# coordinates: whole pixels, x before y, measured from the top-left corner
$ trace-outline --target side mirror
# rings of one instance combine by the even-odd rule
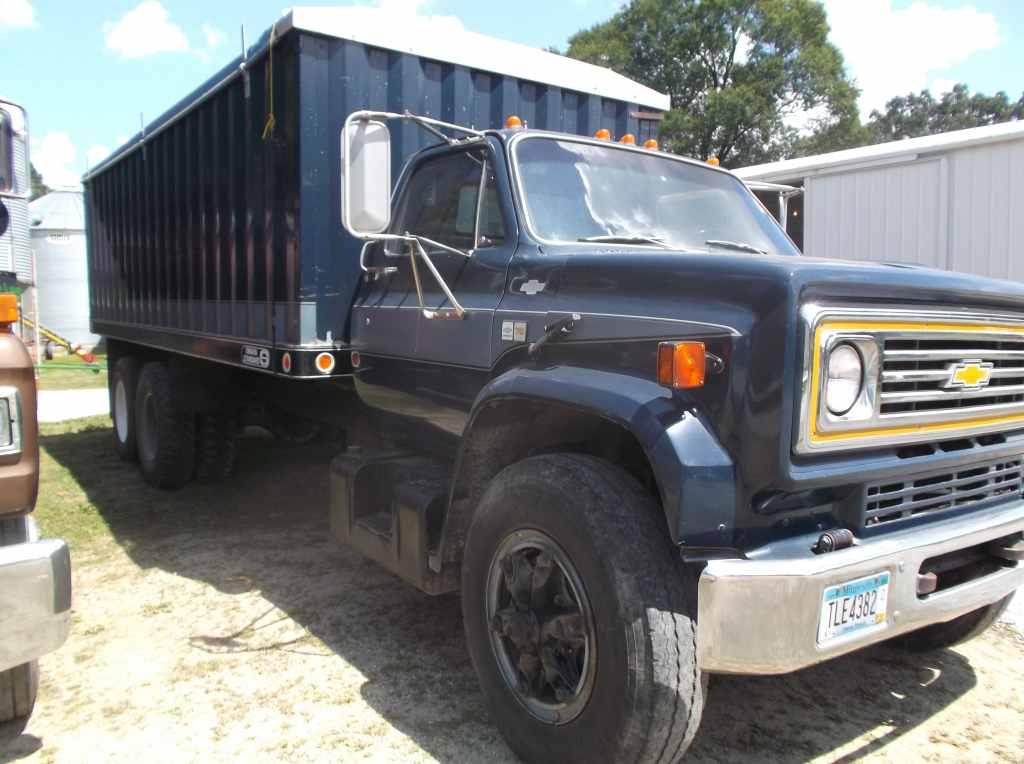
[[[11,115],[5,109],[0,109],[0,192],[13,192],[15,184],[14,173],[14,133]]]
[[[341,137],[341,217],[343,226],[354,236],[361,238],[385,232],[390,225],[391,207],[391,158],[389,130],[383,122],[366,119],[350,120],[346,121]]]

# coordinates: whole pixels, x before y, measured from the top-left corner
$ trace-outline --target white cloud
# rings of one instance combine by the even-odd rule
[[[97,144],[92,146],[87,150],[86,155],[87,165],[91,168],[96,166],[110,155],[110,149],[105,145]]]
[[[937,73],[962,62],[975,53],[997,47],[1003,42],[996,18],[969,5],[953,8],[942,7],[920,0],[905,8],[895,9],[891,0],[825,0],[832,40],[842,51],[849,71],[862,91],[859,103],[864,120],[872,109],[882,109],[889,98],[925,88]]]
[[[65,187],[79,187],[81,172],[74,167],[76,149],[68,133],[63,131],[49,131],[38,142],[33,139],[31,149],[31,161],[42,176],[45,183],[52,188]]]
[[[187,52],[190,46],[182,29],[170,20],[168,12],[158,0],[145,0],[114,23],[105,25],[105,46],[125,58],[134,59],[164,52]]]
[[[27,0],[0,0],[0,29],[7,28],[23,28],[35,26],[35,13],[32,4]]]
[[[930,90],[933,96],[938,97],[944,94],[952,91],[957,82],[956,80],[947,78],[936,78],[931,81]]]
[[[205,39],[206,49],[211,50],[217,48],[223,43],[225,36],[223,32],[209,24],[203,24],[201,30]]]

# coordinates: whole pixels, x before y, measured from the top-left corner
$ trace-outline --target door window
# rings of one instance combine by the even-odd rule
[[[504,228],[492,165],[483,151],[463,151],[429,160],[418,166],[406,186],[401,204],[391,233],[419,235],[450,247],[466,251],[499,243],[504,240]],[[392,243],[389,251],[396,252],[405,250],[401,244]],[[482,180],[484,185],[483,199],[479,196]]]

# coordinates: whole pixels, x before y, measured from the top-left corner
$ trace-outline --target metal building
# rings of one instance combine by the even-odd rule
[[[9,225],[4,233],[0,234],[0,272],[16,273],[16,282],[23,287],[31,286],[33,279],[32,255],[29,240],[29,215],[27,198],[30,186],[30,176],[28,156],[28,128],[26,115],[20,108],[9,104],[10,108],[5,109],[1,129],[8,133],[13,150],[13,168],[4,168],[4,172],[11,172],[13,183],[10,195],[5,195],[3,202],[9,216]]]
[[[31,202],[29,206],[32,251],[36,261],[36,277],[41,322],[44,326],[74,343],[92,348],[100,339],[89,331],[89,307],[84,208],[82,191],[57,190]]]
[[[789,199],[786,228],[807,256],[909,263],[1007,279],[1024,280],[1024,257],[1018,256],[1024,236],[1024,122],[1011,122],[737,169],[740,178],[804,187],[804,196]]]

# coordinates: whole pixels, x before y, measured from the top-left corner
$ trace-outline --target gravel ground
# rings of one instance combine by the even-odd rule
[[[42,684],[37,710],[24,734],[0,742],[0,762],[244,761],[249,762],[391,761],[508,762],[514,758],[489,721],[464,645],[458,598],[424,596],[350,550],[337,548],[327,537],[325,454],[315,449],[273,450],[270,457],[242,449],[239,479],[222,488],[191,487],[177,494],[173,505],[153,499],[151,510],[128,503],[125,486],[109,487],[128,467],[111,458],[84,462],[82,433],[48,438],[44,448],[77,478],[110,533],[74,549],[74,625],[68,644],[42,660]],[[774,678],[714,678],[701,732],[689,760],[699,762],[1024,761],[1024,638],[1003,625],[965,646],[920,657],[881,645],[801,672]]]

